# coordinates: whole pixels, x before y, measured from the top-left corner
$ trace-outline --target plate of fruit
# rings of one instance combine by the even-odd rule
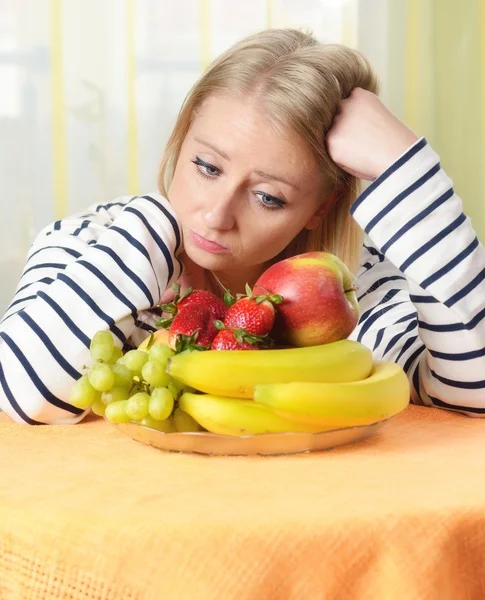
[[[91,342],[92,366],[73,386],[70,400],[75,405],[101,415],[135,440],[162,450],[217,455],[272,455],[323,450],[354,442],[370,435],[409,404],[410,388],[406,374],[397,363],[373,360],[372,352],[360,342],[348,338],[358,322],[359,309],[351,274],[343,262],[329,252],[311,252],[277,262],[263,273],[253,288],[234,298],[228,290],[223,301],[206,290],[182,290],[174,284],[174,301],[160,305],[163,314],[158,329],[139,346],[124,353],[116,346],[109,330],[96,333]]]

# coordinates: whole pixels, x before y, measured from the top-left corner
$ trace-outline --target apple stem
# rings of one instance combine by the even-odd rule
[[[352,292],[352,291],[356,291],[360,288],[353,286],[349,289],[345,290],[344,294],[345,293]]]

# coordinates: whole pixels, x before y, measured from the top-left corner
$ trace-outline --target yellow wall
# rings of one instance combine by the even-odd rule
[[[395,85],[403,91],[402,110],[405,120],[418,134],[425,135],[440,155],[442,166],[453,180],[455,189],[462,199],[465,211],[470,217],[479,237],[485,242],[485,0],[407,0],[403,14],[403,3],[396,3],[392,26],[396,31],[405,25],[404,46],[404,66],[397,63],[393,78],[397,78],[402,67],[405,73],[403,86]],[[399,34],[394,39],[399,40]]]

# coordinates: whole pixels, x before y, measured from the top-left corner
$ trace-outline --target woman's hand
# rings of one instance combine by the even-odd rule
[[[376,95],[361,88],[355,88],[349,97],[340,103],[340,109],[326,138],[327,149],[332,160],[348,173],[365,180],[374,180],[390,166],[412,145],[417,141],[418,137],[389,110]]]

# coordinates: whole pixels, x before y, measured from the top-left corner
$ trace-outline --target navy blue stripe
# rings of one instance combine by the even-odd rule
[[[445,302],[446,307],[450,307],[478,286],[478,285],[485,277],[485,269],[483,269],[476,277],[465,286]]]
[[[374,351],[378,348],[382,340],[384,334],[385,328],[383,328],[378,331],[374,345],[373,350]]]
[[[19,289],[17,290],[16,295],[17,295],[28,287],[37,284],[41,283],[50,284],[55,281],[53,278],[47,277],[45,277],[37,281],[35,281],[25,285]]]
[[[30,300],[36,299],[36,295],[32,295],[34,296],[29,296],[22,298],[17,299],[13,301],[10,305],[8,310],[9,310],[14,306],[22,302],[24,302]]]
[[[403,345],[396,358],[394,362],[398,362],[401,357],[414,343],[418,338],[417,334],[416,336],[409,337]]]
[[[468,407],[460,405],[451,404],[443,401],[433,396],[429,396],[430,400],[432,401],[435,406],[443,408],[462,411],[466,411],[471,413],[480,414],[485,414],[485,407]]]
[[[417,361],[412,377],[412,380],[415,390],[417,396],[421,401],[422,403],[421,395],[420,391],[419,370],[420,361]]]
[[[176,250],[178,250],[181,241],[181,237],[180,230],[178,224],[176,220],[170,212],[160,203],[155,200],[149,196],[141,196],[145,199],[152,203],[157,208],[162,211],[165,216],[170,222],[174,231],[175,236],[176,240]]]
[[[438,380],[442,383],[456,388],[465,389],[481,389],[485,388],[485,380],[467,381],[459,381],[447,378],[442,376],[438,374],[434,371],[430,369],[430,373]]]
[[[131,200],[124,202],[114,202],[96,206],[95,211],[99,213],[100,210],[106,210],[112,207],[113,206],[125,206],[134,199],[137,197],[135,196],[131,198]]]
[[[135,323],[135,326],[146,331],[153,332],[157,331],[157,328],[150,325],[141,321],[137,320]]]
[[[470,254],[472,253],[479,243],[477,237],[471,242],[467,248],[466,248],[445,265],[432,275],[426,279],[420,284],[422,288],[426,288],[444,275],[449,272]],[[449,307],[451,305],[445,304]]]
[[[147,229],[163,254],[165,258],[167,264],[168,270],[168,282],[171,279],[174,272],[174,267],[172,258],[171,254],[162,238],[160,237],[150,224],[144,215],[139,211],[130,206],[126,207],[124,212],[129,212],[136,215],[144,224]]]
[[[417,313],[415,312],[413,313],[411,313],[402,317],[395,322],[395,324],[401,323],[407,321],[411,319],[415,319],[416,321],[416,327],[417,325],[416,315]]]
[[[83,375],[73,367],[62,355],[57,349],[50,339],[37,323],[25,312],[20,312],[19,316],[37,335],[44,344],[50,353],[57,362],[64,370],[66,373],[76,380],[80,378]]]
[[[94,313],[108,325],[110,329],[119,339],[123,344],[126,340],[126,337],[122,331],[115,325],[115,320],[103,311],[99,306],[81,287],[65,274],[60,274],[58,279],[62,281],[88,305]]]
[[[9,387],[4,374],[2,366],[0,361],[0,383],[6,397],[8,401],[17,414],[29,425],[43,425],[44,423],[35,420],[27,416],[15,399]]]
[[[62,263],[39,263],[41,264],[34,265],[30,267],[24,271],[22,277],[26,275],[27,273],[36,269],[46,268],[65,269],[67,265]]]
[[[439,303],[439,300],[438,300],[432,296],[417,295],[411,294],[410,295],[410,300],[414,303]]]
[[[58,249],[62,250],[76,258],[79,258],[81,255],[81,253],[70,248],[68,248],[60,246],[45,246],[36,251],[32,254],[29,256],[28,260],[29,262],[32,258],[34,256],[40,252],[45,250],[52,249]]]
[[[117,299],[130,309],[132,316],[136,319],[137,314],[137,310],[134,304],[130,302],[130,300],[116,288],[116,287],[99,269],[90,263],[80,259],[77,263],[83,266],[99,279],[111,292]]]
[[[38,297],[43,299],[57,314],[61,319],[69,330],[89,349],[90,345],[90,340],[75,324],[63,309],[51,298],[46,294],[40,290],[37,295]]]
[[[81,231],[89,226],[91,222],[90,220],[84,220],[81,224],[72,234],[74,236],[78,236]]]
[[[464,361],[485,356],[485,347],[477,350],[460,353],[447,353],[439,351],[428,349],[428,351],[433,357],[446,360],[455,361]]]
[[[379,262],[382,262],[385,258],[384,254],[383,254],[376,249],[375,247],[366,245],[367,244],[363,244],[364,248],[371,254],[375,256],[378,256],[379,260]]]
[[[415,261],[429,250],[461,225],[466,219],[465,215],[462,212],[452,223],[442,230],[439,233],[413,253],[399,268],[403,272]]]
[[[146,297],[148,301],[150,306],[154,305],[153,297],[148,288],[142,280],[128,267],[112,249],[104,245],[97,244],[96,248],[108,254],[116,263],[125,274],[142,290]]]
[[[388,351],[392,349],[395,345],[403,336],[411,331],[416,328],[416,324],[413,322],[409,323],[405,330],[394,335],[389,341],[383,353],[384,356]],[[400,354],[395,360],[396,363],[399,357],[402,353],[402,350]]]
[[[410,186],[388,203],[385,206],[373,219],[371,219],[365,228],[366,233],[369,234],[374,227],[398,205],[415,191],[421,187],[436,174],[438,173],[441,167],[439,162],[417,180]]]
[[[380,305],[385,303],[392,299],[396,295],[402,290],[398,289],[393,288],[395,289],[388,290],[378,303],[360,315],[360,321],[366,320]]]
[[[419,321],[419,326],[424,329],[431,331],[442,332],[448,332],[457,331],[470,330],[476,327],[479,322],[485,317],[485,309],[483,309],[474,317],[467,323],[443,324],[429,324],[423,321]]]
[[[170,222],[174,231],[176,242],[174,253],[175,259],[179,265],[179,276],[182,274],[183,268],[182,264],[180,260],[177,256],[181,241],[181,235],[180,231],[179,226],[176,220],[166,208],[162,204],[158,202],[150,196],[143,196],[141,197],[149,201],[162,211],[165,216]]]
[[[403,370],[408,374],[410,368],[413,363],[420,354],[424,354],[425,348],[424,344],[418,348],[417,349],[414,353],[410,355],[403,366]]]
[[[55,221],[53,229],[56,230],[60,230],[61,226],[61,222],[62,221],[59,220]]]
[[[407,162],[423,148],[427,145],[426,139],[424,138],[418,142],[411,148],[399,159],[394,163],[362,192],[359,197],[355,200],[350,209],[350,214],[353,214],[364,200],[380,185]]]
[[[397,306],[403,304],[403,301],[398,303],[386,306],[368,318],[364,321],[358,335],[358,341],[361,342],[364,335],[375,321]]]
[[[408,231],[421,221],[428,216],[441,205],[454,195],[454,190],[451,188],[414,217],[410,220],[393,235],[382,247],[382,252],[386,253],[390,247]]]
[[[84,410],[75,407],[61,400],[51,392],[48,389],[38,376],[34,369],[20,349],[10,337],[9,335],[4,332],[0,332],[0,336],[6,343],[14,354],[37,389],[46,400],[53,405],[63,410],[65,410],[75,415],[83,414]]]
[[[157,275],[149,254],[145,247],[135,238],[125,230],[120,228],[117,226],[110,226],[110,230],[114,231],[120,235],[142,254],[147,260],[152,268],[157,284],[158,292],[158,296],[161,297],[160,285],[159,287]]]
[[[365,292],[357,298],[359,301],[367,295],[372,292],[379,288],[380,286],[389,281],[400,280],[406,281],[406,277],[397,275],[395,276],[391,276],[380,278],[371,285],[366,292]]]
[[[126,240],[140,252],[141,252],[146,259],[152,264],[151,261],[150,256],[148,252],[144,246],[130,234],[126,230],[122,229],[117,226],[111,225],[109,229],[118,233],[123,236]],[[152,267],[153,269],[153,264]]]

